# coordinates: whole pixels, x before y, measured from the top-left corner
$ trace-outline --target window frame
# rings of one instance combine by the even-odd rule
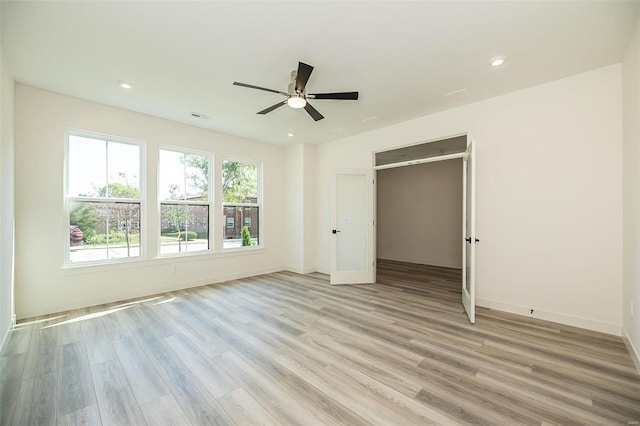
[[[77,129],[65,129],[63,183],[63,206],[64,226],[63,230],[64,240],[63,268],[71,268],[137,262],[144,261],[147,257],[145,248],[148,228],[146,222],[147,211],[146,184],[146,141]],[[132,198],[75,196],[69,195],[70,183],[70,140],[72,136],[135,146],[139,148],[139,177],[138,175],[140,197],[136,199]],[[93,202],[104,204],[128,202],[134,204],[139,204],[139,215],[138,228],[140,233],[138,250],[139,256],[119,258],[107,258],[98,260],[82,261],[71,261],[71,245],[69,236],[71,205],[75,202]]]
[[[162,145],[157,147],[157,174],[156,178],[157,196],[157,234],[158,239],[157,248],[157,254],[158,258],[164,258],[194,256],[210,254],[215,252],[213,234],[214,234],[212,224],[215,224],[214,210],[215,206],[214,187],[213,173],[214,169],[214,154],[210,152],[191,149],[177,146]],[[208,184],[207,201],[181,200],[169,200],[161,199],[160,192],[160,176],[161,172],[160,161],[160,155],[161,151],[168,151],[185,155],[193,155],[205,157],[209,163],[207,180]],[[161,253],[162,210],[162,204],[182,205],[189,206],[208,206],[208,212],[207,224],[208,234],[208,247],[206,250],[190,251],[175,253]]]
[[[220,246],[221,252],[228,253],[234,252],[239,253],[247,251],[260,250],[265,248],[263,231],[264,217],[263,184],[263,162],[258,160],[229,156],[222,156],[219,164],[220,170],[219,174],[220,184],[220,202],[217,206],[221,219],[224,219],[224,207],[258,207],[258,213],[257,217],[258,221],[258,244],[254,246],[236,247],[224,248],[224,233],[226,229],[226,220],[223,220],[225,224],[220,235]],[[252,165],[256,167],[257,188],[257,203],[229,203],[223,201],[222,186],[223,179],[222,177],[224,161],[228,161],[244,163]]]

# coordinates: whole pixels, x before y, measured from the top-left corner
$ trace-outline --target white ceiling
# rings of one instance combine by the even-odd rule
[[[398,2],[240,2],[97,2],[83,1],[13,2],[2,0],[2,46],[15,80],[21,83],[264,142],[285,145],[300,143],[322,143],[611,64],[620,62],[638,14],[639,1]],[[315,67],[307,86],[308,92],[360,91],[359,101],[315,101],[311,102],[326,118],[316,123],[303,111],[283,107],[265,116],[254,114],[282,99],[281,95],[233,86],[234,80],[287,92],[290,73],[300,60]],[[491,69],[487,62],[497,55],[507,55],[507,62],[500,69]],[[136,86],[128,92],[117,85],[119,80],[130,81]],[[190,117],[193,111],[211,117],[205,120]],[[469,93],[443,95],[464,89]]]

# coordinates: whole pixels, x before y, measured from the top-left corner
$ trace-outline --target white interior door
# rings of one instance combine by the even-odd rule
[[[464,239],[463,243],[462,276],[462,301],[465,310],[471,323],[475,323],[475,250],[478,239],[476,238],[475,221],[475,143],[472,139],[469,144],[463,158],[463,213],[462,234]]]
[[[375,245],[374,222],[374,193],[375,184],[372,169],[365,170],[352,170],[338,171],[335,175],[333,197],[333,226],[331,237],[331,284],[375,283]]]

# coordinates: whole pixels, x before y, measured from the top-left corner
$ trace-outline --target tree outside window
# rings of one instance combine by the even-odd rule
[[[204,251],[209,250],[209,160],[206,155],[189,153],[165,149],[161,149],[159,157],[159,197],[161,201],[161,217],[160,254],[171,254]]]
[[[258,173],[258,167],[254,164],[238,161],[224,160],[222,164],[222,191],[223,213],[227,226],[224,227],[223,239],[223,249],[259,245],[259,215],[260,203]]]
[[[259,194],[258,167],[254,164],[240,161],[224,160],[222,164],[222,192],[223,214],[223,248],[243,247],[242,231],[243,225],[249,227],[251,245],[259,245]],[[199,189],[203,193],[208,193],[208,180],[202,177],[208,175],[209,164],[201,158],[195,157],[189,157],[185,159],[192,170],[199,170],[199,173],[193,173],[189,175],[189,180],[192,186]],[[245,246],[247,241],[245,237]]]

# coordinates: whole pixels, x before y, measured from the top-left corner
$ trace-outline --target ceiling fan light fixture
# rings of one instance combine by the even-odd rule
[[[291,95],[287,100],[287,104],[292,108],[297,109],[304,108],[306,105],[306,101],[304,97],[297,95]]]
[[[506,62],[506,57],[504,56],[497,56],[499,57],[492,58],[489,63],[490,66],[496,68],[494,67],[499,67],[504,64],[505,60]]]

